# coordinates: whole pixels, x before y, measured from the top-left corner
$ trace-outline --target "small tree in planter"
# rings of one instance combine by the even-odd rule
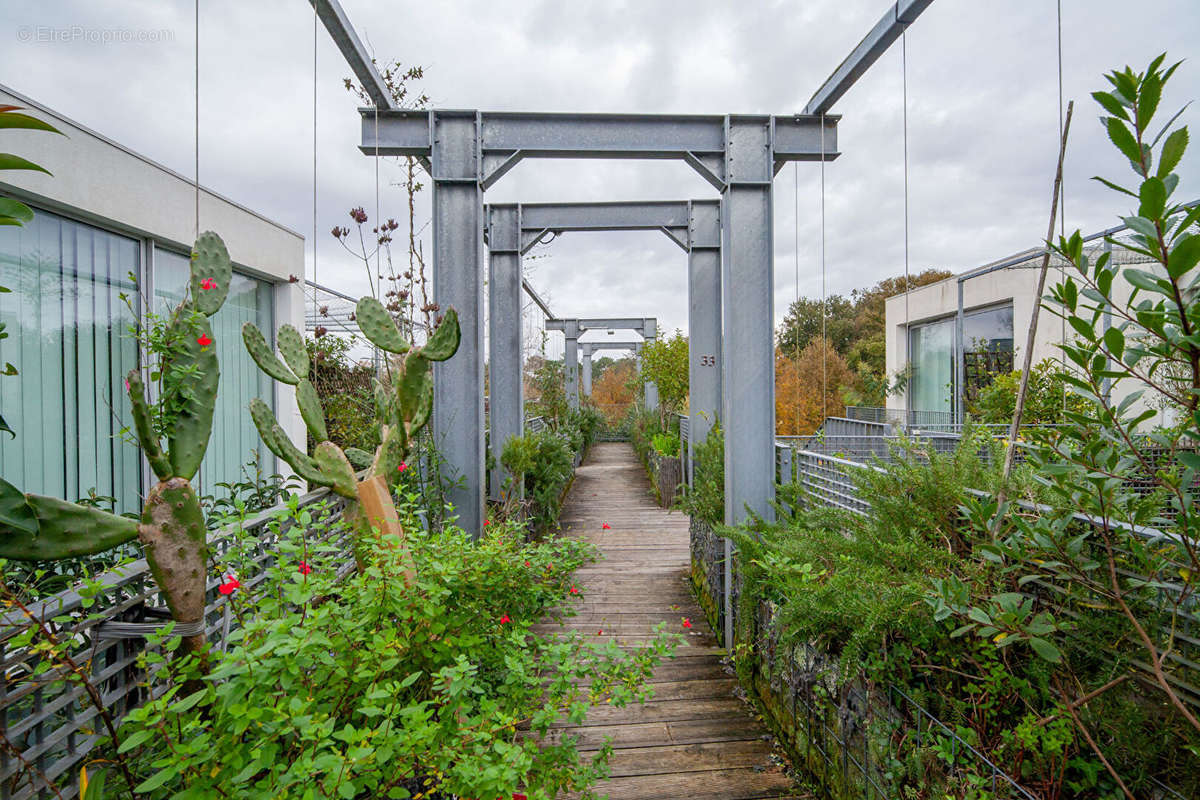
[[[1163,729],[1176,726],[1194,741],[1200,730],[1197,708],[1186,701],[1179,685],[1195,681],[1195,649],[1178,629],[1178,622],[1195,614],[1197,583],[1200,579],[1200,513],[1196,505],[1200,472],[1200,307],[1195,294],[1200,283],[1200,207],[1189,208],[1172,200],[1180,180],[1176,170],[1189,142],[1186,128],[1171,129],[1174,117],[1154,136],[1150,131],[1164,87],[1178,65],[1164,69],[1161,55],[1141,74],[1126,68],[1106,76],[1114,91],[1092,94],[1109,115],[1100,122],[1140,182],[1130,189],[1099,177],[1100,182],[1138,202],[1137,211],[1123,220],[1133,232],[1132,242],[1110,242],[1152,260],[1150,268],[1115,265],[1107,252],[1092,263],[1077,232],[1053,248],[1074,265],[1074,272],[1045,298],[1047,309],[1065,319],[1076,337],[1061,347],[1074,368],[1063,376],[1076,396],[1062,412],[1065,424],[1053,430],[1031,429],[1025,458],[1051,495],[1051,505],[1028,515],[992,501],[972,501],[965,510],[982,542],[978,549],[1009,575],[1012,590],[986,598],[971,598],[957,580],[941,582],[932,600],[939,619],[957,615],[962,623],[956,635],[975,634],[1003,647],[1027,645],[1042,659],[1069,667],[1073,657],[1093,658],[1095,641],[1078,642],[1078,625],[1104,625],[1107,648],[1119,664],[1144,663],[1145,673],[1127,670],[1102,686],[1059,684],[1061,715],[1079,729],[1127,797],[1133,796],[1088,730],[1086,704],[1119,685],[1141,683],[1160,693]],[[1177,410],[1177,418],[1164,427],[1148,427],[1157,411],[1135,405],[1148,390],[1163,395]],[[1119,296],[1122,282],[1133,288],[1127,301]],[[1144,486],[1134,488],[1127,479],[1135,473]]]

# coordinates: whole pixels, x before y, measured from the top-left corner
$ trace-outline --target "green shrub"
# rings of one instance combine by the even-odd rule
[[[704,441],[695,445],[693,451],[693,469],[692,484],[685,487],[680,503],[688,515],[711,525],[721,524],[724,520],[724,439],[721,424],[715,423]]]
[[[501,462],[510,475],[524,487],[523,513],[539,528],[544,530],[557,524],[564,492],[573,475],[576,449],[573,441],[562,433],[548,429],[509,439],[501,455]],[[583,437],[574,428],[577,438]]]
[[[652,446],[654,451],[660,455],[665,457],[676,458],[680,457],[680,451],[681,443],[678,434],[671,432],[665,432],[663,433],[655,433],[652,438]]]
[[[672,649],[674,637],[661,631],[651,643],[625,652],[613,642],[598,645],[576,634],[558,637],[530,631],[552,608],[568,602],[571,572],[593,556],[590,548],[572,539],[526,544],[519,530],[504,526],[477,543],[459,529],[425,534],[410,504],[401,508],[417,568],[417,585],[407,588],[401,578],[402,562],[394,549],[377,547],[366,570],[340,581],[336,575],[345,555],[335,546],[308,543],[318,526],[309,510],[291,509],[295,527],[279,526],[278,560],[260,584],[238,588],[232,596],[233,609],[243,626],[230,636],[228,652],[209,651],[211,677],[197,693],[183,695],[183,680],[196,677],[194,660],[167,662],[153,651],[142,659],[169,689],[128,714],[119,733],[120,751],[142,798],[206,798],[235,795],[246,798],[402,798],[426,796],[509,797],[516,791],[542,797],[582,790],[604,774],[609,748],[581,757],[573,741],[537,741],[562,716],[581,722],[591,704],[606,702],[619,706],[647,697],[646,681],[656,663]],[[119,771],[109,768],[105,777],[112,797],[123,784]],[[534,737],[515,733],[526,723]]]

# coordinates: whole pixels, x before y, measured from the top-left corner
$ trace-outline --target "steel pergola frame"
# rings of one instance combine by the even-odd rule
[[[455,358],[435,366],[433,435],[452,487],[448,493],[464,529],[478,536],[484,517],[484,402],[483,193],[524,158],[670,159],[686,162],[720,193],[721,246],[722,414],[725,433],[725,520],[734,525],[753,513],[772,520],[774,488],[773,176],[789,161],[829,161],[837,157],[837,116],[827,113],[832,105],[927,6],[932,0],[904,0],[891,4],[881,20],[819,90],[802,115],[760,115],[584,114],[492,112],[465,109],[404,110],[392,108],[386,90],[337,0],[309,0],[376,106],[362,110],[362,153],[378,156],[413,155],[428,169],[433,181],[433,301],[443,308],[456,307],[463,325],[462,345]]]
[[[513,334],[511,298],[515,290],[513,283],[520,272],[520,257],[547,238],[570,232],[659,231],[686,252],[688,269],[690,423],[697,442],[704,440],[721,411],[721,242],[720,201],[710,200],[489,204],[486,208],[487,227],[485,238],[489,247],[490,337],[492,442],[497,442],[497,421],[502,415],[518,436],[523,416],[518,410],[520,387],[498,379],[497,363],[516,365],[521,342]],[[590,328],[642,329],[644,337],[655,335],[656,326],[638,325],[638,319],[584,319],[566,340],[567,396],[574,407],[578,402],[577,386],[571,370],[577,337]],[[589,355],[584,349],[583,394],[590,395]],[[646,383],[646,408],[657,408],[656,386]],[[503,404],[512,404],[511,414],[497,410]],[[505,383],[506,395],[497,394],[500,383]]]

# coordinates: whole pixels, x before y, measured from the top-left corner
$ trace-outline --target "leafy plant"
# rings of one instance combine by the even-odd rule
[[[310,545],[318,519],[295,507],[279,523],[279,558],[260,585],[234,589],[231,603],[243,626],[232,635],[228,652],[213,654],[212,680],[193,694],[184,689],[194,664],[177,660],[166,666],[151,650],[144,666],[158,670],[165,690],[128,715],[120,733],[120,750],[144,797],[207,798],[233,790],[247,798],[468,796],[472,797],[552,797],[563,791],[583,791],[604,773],[608,747],[591,757],[581,755],[574,740],[552,737],[551,726],[562,717],[581,722],[592,705],[636,703],[649,697],[646,679],[678,638],[661,630],[653,640],[630,650],[580,636],[537,633],[533,626],[558,606],[570,607],[570,573],[594,555],[589,547],[570,538],[526,545],[515,527],[500,527],[478,543],[456,528],[424,534],[409,500],[400,509],[421,577],[411,589],[398,579],[404,565],[392,550],[375,543],[368,570],[341,581],[336,576],[343,556],[335,547]]]
[[[1023,425],[1060,424],[1064,418],[1064,408],[1070,408],[1078,413],[1086,410],[1086,403],[1076,394],[1069,390],[1066,371],[1054,359],[1043,359],[1034,366],[1029,377],[1027,398],[1023,414]],[[995,375],[989,384],[980,391],[968,410],[978,422],[994,424],[1011,423],[1014,413],[1021,372],[1017,371]]]
[[[678,330],[670,337],[646,342],[640,350],[641,368],[640,382],[652,381],[658,389],[660,419],[665,421],[669,415],[685,409],[689,391],[689,346],[688,339]]]
[[[655,433],[652,437],[652,446],[655,452],[662,456],[667,457],[678,458],[680,454],[680,448],[681,444],[679,435],[673,432],[667,432]]]
[[[573,475],[576,450],[570,438],[563,433],[552,429],[544,429],[537,432],[530,432],[518,437],[511,437],[505,445],[501,457],[501,462],[514,481],[523,487],[523,513],[536,527],[544,530],[556,524],[561,510],[563,494]],[[508,492],[515,502],[516,492]]]

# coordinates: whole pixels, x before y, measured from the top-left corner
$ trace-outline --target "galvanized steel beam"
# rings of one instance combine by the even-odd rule
[[[456,307],[462,329],[461,347],[453,358],[434,364],[434,406],[432,420],[434,441],[441,454],[442,476],[447,483],[447,496],[458,514],[458,525],[476,537],[481,534],[484,517],[484,380],[483,213],[478,117],[474,112],[444,113],[429,117],[435,127],[431,134],[434,144],[429,152],[433,182],[433,297],[441,312]]]
[[[890,6],[876,24],[814,94],[801,113],[808,115],[827,113],[834,104],[878,59],[904,32],[909,25],[931,4],[933,0],[902,0]]]
[[[391,96],[382,78],[358,37],[347,16],[337,0],[310,0],[314,10],[375,106],[382,111],[391,108]]]
[[[723,394],[721,419],[725,435],[725,523],[738,524],[752,511],[769,520],[773,519],[772,501],[774,497],[774,372],[773,279],[772,118],[765,116],[730,117],[726,132],[726,171],[729,179],[721,198],[722,249],[721,307],[723,320],[722,377]]]
[[[490,444],[495,465],[491,477],[491,498],[498,501],[509,477],[500,462],[500,455],[510,438],[523,436],[524,420],[523,403],[522,322],[522,277],[520,247],[520,205],[488,205],[486,214],[489,257],[489,344]]]
[[[725,131],[734,115],[602,114],[536,113],[398,109],[380,110],[365,108],[359,110],[362,117],[362,153],[373,155],[425,157],[432,153],[439,115],[474,115],[479,119],[482,188],[488,188],[524,158],[678,159],[685,161],[720,191],[726,183]],[[789,161],[833,160],[837,155],[837,116],[796,115],[767,117],[776,168]]]
[[[690,475],[694,460],[694,449],[705,440],[721,411],[722,395],[722,365],[721,230],[719,201],[694,201],[689,204],[688,251],[689,407],[688,463]]]

